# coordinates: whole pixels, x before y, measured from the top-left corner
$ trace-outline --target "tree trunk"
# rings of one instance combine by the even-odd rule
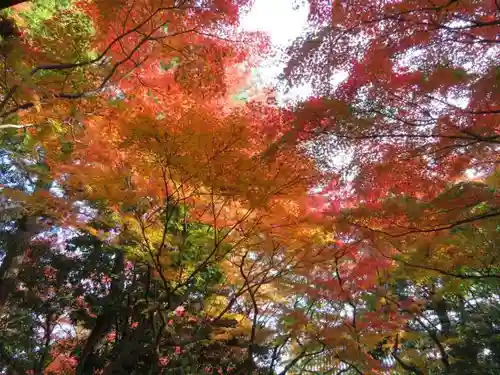
[[[107,333],[111,330],[114,319],[116,315],[116,306],[122,297],[124,278],[123,272],[124,270],[125,257],[123,252],[120,250],[115,253],[115,263],[113,269],[114,278],[111,284],[110,292],[107,298],[110,305],[97,317],[95,325],[90,334],[81,353],[77,367],[76,374],[81,375],[94,372],[92,368],[92,361],[89,360],[92,356],[97,347],[99,347],[103,342]]]
[[[441,298],[433,303],[433,306],[434,310],[438,316],[438,318],[440,322],[441,328],[441,332],[445,335],[446,335],[450,334],[451,328],[451,322],[448,315],[448,311],[447,304],[445,300]]]
[[[21,265],[25,256],[25,252],[31,241],[41,230],[41,226],[36,223],[36,217],[25,217],[19,221],[19,228],[15,233],[7,234],[6,249],[6,253],[4,258],[0,267],[0,314],[2,313],[9,296],[15,286],[17,277],[19,273]]]

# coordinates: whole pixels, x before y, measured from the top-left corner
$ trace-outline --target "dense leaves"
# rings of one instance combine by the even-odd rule
[[[334,180],[322,187],[315,200],[316,211],[330,216],[338,234],[345,233],[368,251],[391,262],[391,276],[377,287],[385,290],[378,298],[395,313],[411,314],[404,330],[410,333],[407,343],[402,333],[380,341],[377,359],[392,358],[386,365],[411,373],[460,373],[464,371],[496,372],[495,344],[465,337],[468,313],[498,341],[494,316],[467,311],[485,303],[485,310],[498,308],[496,302],[486,302],[474,291],[485,288],[494,301],[498,292],[498,133],[498,55],[499,7],[495,1],[390,1],[310,1],[310,31],[296,41],[289,51],[290,60],[284,74],[288,83],[312,82],[315,96],[298,106],[293,132],[308,141],[310,152],[325,169],[334,172]]]
[[[265,35],[240,31],[239,17],[253,5],[247,0],[96,0],[10,2],[0,17],[0,374],[9,374],[355,374],[496,374],[500,371],[499,292],[500,261],[499,250],[498,105],[498,63],[499,7],[495,1],[309,1],[309,26],[290,47],[281,83],[286,86],[312,82],[313,96],[287,107],[278,107],[268,96],[275,88],[253,87],[251,73],[271,48]]]

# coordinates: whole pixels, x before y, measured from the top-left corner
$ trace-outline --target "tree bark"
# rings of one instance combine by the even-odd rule
[[[124,253],[119,249],[115,254],[115,261],[113,269],[114,278],[111,284],[110,292],[107,298],[109,304],[108,308],[104,310],[102,314],[97,317],[95,325],[86,341],[85,345],[80,356],[76,372],[76,374],[81,375],[89,373],[93,373],[92,364],[89,360],[96,348],[102,343],[105,338],[105,335],[111,330],[114,317],[116,316],[116,306],[119,302],[121,298],[121,294],[123,290],[124,278],[123,274],[125,258]]]
[[[21,265],[24,259],[26,249],[31,241],[41,230],[41,226],[36,223],[36,217],[25,217],[20,220],[18,231],[12,233],[6,234],[7,238],[6,243],[6,253],[4,258],[0,267],[0,313],[2,313],[9,296],[16,283],[16,280],[20,270]]]

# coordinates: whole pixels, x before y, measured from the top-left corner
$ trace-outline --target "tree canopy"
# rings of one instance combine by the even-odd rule
[[[499,79],[500,5],[495,0],[395,0],[303,0],[309,12],[307,28],[285,51],[286,64],[276,88],[256,86],[251,74],[274,49],[267,34],[243,31],[239,20],[252,6],[252,0],[37,0],[5,2],[0,13],[0,374],[21,375],[218,374],[222,375],[351,374],[498,374],[500,370],[500,201],[499,188],[500,100]],[[268,94],[305,83],[312,84],[312,94],[305,99],[279,106]]]

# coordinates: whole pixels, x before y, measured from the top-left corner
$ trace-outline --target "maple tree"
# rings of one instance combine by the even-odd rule
[[[269,49],[265,35],[238,31],[239,14],[252,4],[245,0],[96,0],[45,5],[43,1],[25,2],[5,11],[1,20],[0,194],[0,372],[10,374],[282,374],[461,373],[472,368],[478,374],[498,373],[498,169],[498,104],[497,69],[498,7],[495,2],[449,1],[310,1],[310,30],[290,47],[284,83],[314,82],[315,96],[285,109],[268,99],[273,90],[252,88],[250,73]],[[330,86],[333,73],[347,70],[347,80]],[[340,166],[330,159],[337,153],[350,160],[348,166]],[[250,93],[245,101],[238,99],[242,91]]]
[[[444,184],[457,178],[467,169],[472,169],[486,177],[493,172],[495,159],[494,154],[498,147],[498,103],[496,38],[498,29],[497,6],[493,0],[479,3],[463,1],[415,2],[410,1],[376,2],[336,1],[333,6],[327,2],[311,1],[311,19],[316,28],[293,46],[290,62],[285,73],[290,82],[312,81],[319,98],[305,102],[299,131],[316,134],[327,133],[334,139],[331,146],[353,152],[357,163],[364,165],[366,187],[359,185],[357,190],[367,200],[387,193],[382,180],[374,190],[368,181],[375,181],[379,175],[394,192],[434,195],[443,189]],[[335,85],[335,74],[344,71],[348,76],[344,81]],[[430,189],[418,184],[414,174],[420,171],[418,180],[433,182]],[[398,181],[389,181],[389,175],[398,173]],[[415,168],[407,168],[408,163],[415,163]],[[391,168],[384,160],[393,160]],[[382,167],[377,165],[387,165],[382,175]]]
[[[385,359],[401,370],[422,374],[430,371],[459,372],[464,363],[464,352],[478,369],[483,350],[465,343],[460,355],[452,349],[463,331],[459,324],[445,327],[458,301],[475,304],[476,299],[469,292],[470,282],[480,288],[497,285],[498,263],[495,245],[498,234],[498,57],[498,3],[493,1],[337,1],[331,2],[310,0],[310,29],[289,48],[290,59],[283,75],[288,84],[312,83],[314,96],[294,108],[296,116],[286,139],[282,138],[274,149],[288,142],[307,141],[310,152],[334,177],[332,183],[322,186],[315,202],[318,212],[323,212],[336,227],[336,231],[346,231],[365,246],[365,252],[392,262],[391,272],[409,285],[405,298],[420,300],[422,305],[403,305],[397,293],[392,295],[391,309],[411,316],[408,330],[428,333],[426,345],[404,342],[403,335],[390,335],[380,342],[385,348]],[[426,300],[435,299],[428,290],[440,295],[439,309]],[[493,324],[488,315],[479,316],[483,325]],[[496,364],[490,362],[481,371],[494,371]],[[336,162],[335,154],[344,154],[344,161]],[[392,284],[390,279],[381,284],[385,288]],[[389,297],[382,295],[385,305]]]
[[[226,20],[221,15],[210,17],[210,11],[217,12],[231,5],[220,2],[211,7],[192,8],[188,2],[167,4],[150,4],[159,8],[150,12],[146,4],[131,3],[125,18],[109,18],[112,8],[120,5],[125,12],[127,3],[107,2],[95,2],[91,4],[84,3],[84,8],[55,7],[55,12],[47,14],[42,4],[35,3],[35,8],[15,14],[9,21],[13,31],[2,40],[5,50],[3,68],[5,72],[3,85],[5,89],[1,104],[2,130],[26,129],[24,140],[31,146],[36,146],[38,139],[54,142],[69,150],[73,142],[68,133],[74,134],[74,126],[78,127],[85,106],[75,106],[74,99],[88,98],[87,105],[98,106],[99,99],[93,100],[100,91],[113,89],[120,95],[126,95],[127,84],[124,75],[128,77],[129,85],[141,78],[137,69],[141,65],[135,59],[137,53],[151,57],[156,53],[161,53],[147,69],[157,69],[161,64],[160,58],[170,59],[182,57],[186,60],[176,71],[182,71],[196,60],[204,41],[216,37],[202,34],[210,32],[217,23],[236,22],[237,7],[229,7]],[[174,30],[175,18],[170,18],[177,10],[189,13],[191,18],[182,17],[184,30]],[[169,44],[164,43],[164,39],[173,38],[172,42],[182,42],[175,37],[186,37],[180,50]],[[212,44],[210,50],[212,60],[225,51]],[[123,50],[123,38],[127,38],[127,46],[135,44],[130,52]],[[105,106],[109,106],[109,93],[99,102]],[[30,20],[28,29],[22,29],[24,19]],[[171,29],[167,32],[164,26],[168,23]],[[18,20],[18,26],[12,24],[12,20]],[[65,58],[68,62],[56,63]],[[123,22],[119,26],[112,22]],[[112,28],[119,34],[113,35]],[[78,92],[70,91],[73,86]],[[69,43],[64,36],[70,36]],[[233,56],[239,53],[235,48]],[[135,71],[138,76],[130,76]],[[102,15],[98,8],[103,7]],[[151,45],[158,48],[150,50]],[[144,33],[151,34],[144,38]]]
[[[286,246],[279,226],[300,226],[300,203],[294,197],[304,197],[316,174],[311,163],[291,149],[268,161],[259,156],[266,145],[261,139],[260,124],[276,110],[227,104],[227,87],[238,88],[242,69],[226,72],[245,56],[238,43],[206,33],[212,18],[203,8],[193,18],[204,21],[205,30],[175,31],[177,26],[191,23],[186,17],[168,19],[168,32],[180,36],[173,46],[160,44],[162,51],[151,51],[151,61],[138,63],[120,46],[114,51],[116,40],[137,32],[137,49],[149,41],[157,42],[167,36],[153,34],[167,22],[155,23],[148,8],[147,21],[115,38],[111,32],[75,38],[87,47],[102,43],[113,56],[98,65],[105,55],[88,61],[33,66],[19,82],[5,91],[3,99],[4,120],[16,120],[19,124],[4,124],[8,154],[3,192],[5,203],[20,211],[19,225],[13,216],[3,231],[17,240],[23,232],[27,240],[14,246],[6,243],[2,277],[4,320],[9,333],[21,333],[13,312],[38,306],[32,322],[38,329],[25,332],[21,339],[1,348],[2,362],[8,371],[44,373],[90,373],[159,372],[164,368],[182,372],[188,368],[241,373],[260,371],[253,356],[266,350],[257,343],[259,305],[271,297],[259,291],[279,277],[291,264],[302,263],[299,255],[315,244],[303,238]],[[65,53],[50,44],[59,42],[59,38],[45,38],[44,30],[62,33],[76,12],[87,12],[105,31],[116,20],[97,17],[109,13],[92,6],[87,10],[72,9],[51,15],[28,42],[44,48],[39,59],[47,59],[46,53]],[[49,243],[43,255],[35,256],[30,248],[35,238],[52,237],[68,244]],[[58,84],[71,82],[77,91],[68,93]],[[132,3],[125,17],[138,22]],[[86,51],[71,45],[67,57]],[[118,6],[117,2],[94,2],[96,6]],[[201,311],[191,305],[204,304],[206,298],[210,304]],[[17,158],[23,162],[12,169],[11,160]],[[145,24],[154,30],[144,39]],[[261,260],[258,266],[250,261],[255,257]],[[229,297],[217,295],[222,288]],[[218,1],[217,8],[229,5]],[[98,39],[103,35],[112,42]]]

